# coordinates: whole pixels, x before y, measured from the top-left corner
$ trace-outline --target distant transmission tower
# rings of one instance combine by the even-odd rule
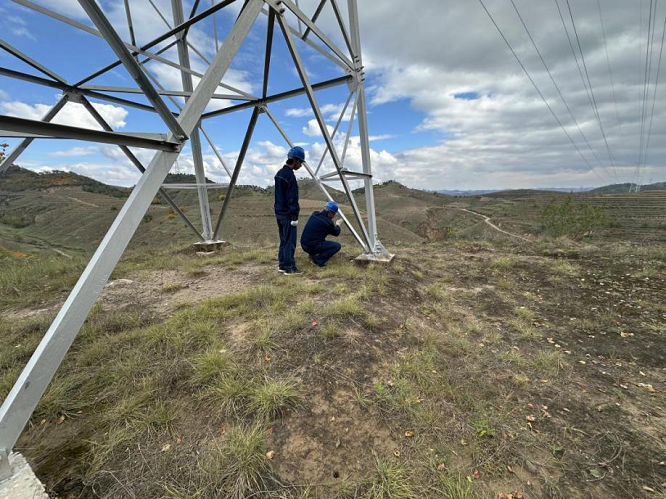
[[[211,61],[206,58],[188,35],[192,27],[214,20],[214,14],[241,0],[216,0],[207,9],[197,0],[188,16],[184,13],[182,0],[171,0],[170,12],[162,12],[155,6],[154,24],[163,23],[167,30],[160,36],[141,46],[137,45],[136,27],[132,20],[133,0],[124,0],[129,41],[122,38],[95,0],[78,0],[95,28],[27,0],[10,1],[106,41],[117,57],[116,61],[73,84],[55,72],[0,38],[0,47],[42,75],[0,68],[0,75],[29,83],[59,89],[62,93],[56,105],[39,121],[0,115],[0,136],[23,139],[0,165],[0,173],[6,170],[35,139],[48,138],[71,139],[117,145],[142,175],[140,179],[57,316],[0,409],[0,479],[11,475],[8,456],[155,196],[159,195],[187,225],[201,244],[215,245],[258,120],[263,114],[271,121],[289,145],[294,145],[269,108],[272,103],[306,95],[327,148],[318,166],[304,166],[326,198],[332,199],[324,182],[340,181],[349,203],[351,215],[341,215],[363,252],[360,258],[368,260],[387,260],[391,257],[379,240],[375,211],[357,1],[347,0],[348,20],[344,18],[337,0],[320,0],[312,16],[308,16],[299,8],[298,0],[246,0],[222,44],[217,40],[217,24],[213,22],[217,53]],[[268,19],[261,95],[252,95],[222,81],[260,14]],[[187,142],[192,150],[202,229],[197,229],[162,187],[165,180]],[[252,114],[235,165],[228,167],[205,129],[204,123],[219,116],[251,108]],[[115,132],[90,101],[98,100],[157,114],[169,132],[147,133]],[[278,29],[285,41],[292,64],[302,83],[298,88],[272,95],[268,93],[274,33]],[[230,177],[223,205],[216,221],[211,218],[201,144],[203,136]],[[316,91],[340,85],[348,86],[349,95],[333,133],[329,132],[316,96]],[[300,50],[306,44],[340,68],[342,76],[312,84],[303,62]],[[103,130],[99,131],[52,123],[53,119],[70,102],[82,104]],[[149,62],[174,68],[180,72],[182,89],[166,89],[145,65]],[[351,171],[344,164],[355,117],[358,124],[363,171]],[[91,83],[122,64],[137,87],[116,87]],[[350,122],[341,154],[334,147],[334,136],[352,102]],[[345,44],[342,48],[320,29],[323,12],[328,3],[330,20],[336,28],[336,37]],[[362,215],[349,184],[350,180],[363,180],[366,220]],[[150,164],[144,165],[128,147],[156,150]],[[206,66],[205,74],[194,72],[190,60],[192,53]],[[335,171],[319,174],[326,155],[330,155]],[[214,111],[206,111],[209,102],[229,101],[230,106]],[[148,104],[117,95],[143,96]],[[169,59],[173,46],[178,60]],[[201,78],[195,88],[193,76]],[[78,54],[70,53],[66,57],[75,58]]]

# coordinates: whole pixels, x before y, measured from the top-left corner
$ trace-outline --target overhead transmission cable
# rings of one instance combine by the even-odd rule
[[[643,0],[640,0],[639,7],[639,25],[638,30],[639,52],[638,61],[639,59],[638,77],[639,83],[645,79],[640,77],[643,72],[643,38],[642,34],[643,28]],[[640,156],[642,145],[642,138],[639,144],[639,158],[636,164],[636,167],[630,181],[629,192],[631,193],[634,188],[637,188],[638,177],[638,173],[640,169]],[[641,128],[642,130],[642,101],[640,98],[641,106],[639,113],[640,117]]]
[[[666,16],[664,22],[664,26],[662,32],[662,36],[661,45],[657,68],[653,100],[648,131],[647,138],[647,142],[644,156],[643,161],[644,166],[647,165],[647,161],[651,135],[655,107],[658,87],[659,82],[660,70],[663,52],[666,33]]]
[[[545,60],[523,18],[518,8],[513,0],[510,0],[516,13],[522,24],[543,65],[559,95],[577,128],[591,152],[601,167],[605,169],[604,165],[602,164],[581,128],[573,113],[560,88],[556,82]]]
[[[607,64],[611,86],[612,95],[614,102],[615,112],[618,125],[620,131],[620,135],[624,149],[627,150],[626,138],[624,132],[622,122],[619,114],[617,98],[614,85],[614,78],[609,55],[607,39],[604,20],[602,12],[601,0],[597,0],[599,14],[602,34],[604,42],[605,51]]]
[[[583,71],[570,34],[566,24],[562,10],[559,4],[558,0],[554,0],[556,5],[561,22],[570,47],[571,52],[577,67],[579,75],[588,99],[589,103],[598,125],[603,135],[603,128],[590,93]]]
[[[639,183],[643,156],[643,150],[645,127],[647,110],[646,106],[647,98],[649,94],[649,83],[651,70],[650,66],[651,60],[650,52],[651,42],[651,34],[654,0],[650,0],[648,20],[648,26],[646,35],[645,58],[643,73],[643,90],[641,104],[641,122],[639,144],[639,154],[636,169],[637,183]]]
[[[656,29],[656,17],[658,4],[658,0],[654,0],[654,9],[652,9],[652,0],[647,37],[646,58],[645,85],[644,89],[642,113],[642,121],[640,141],[639,161],[638,166],[638,180],[637,184],[640,184],[642,167],[645,166],[645,153],[648,151],[642,145],[647,142],[646,134],[649,99],[650,87],[654,46],[654,37]]]
[[[479,0],[479,2],[502,38],[513,55],[530,81],[541,98],[560,127],[588,167],[592,171],[601,178],[594,168],[583,154],[580,149],[566,130],[564,126],[548,102],[530,74],[508,40],[490,12],[486,6],[483,0]]]
[[[598,106],[592,83],[589,74],[584,54],[580,40],[573,13],[569,0],[566,0],[567,5],[575,36],[580,53],[586,78],[589,86],[594,108],[606,147],[616,179],[618,178],[615,169],[615,161],[609,145],[603,124],[603,121],[599,112]]]

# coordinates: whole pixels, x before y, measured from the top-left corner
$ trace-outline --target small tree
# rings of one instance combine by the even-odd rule
[[[598,206],[594,206],[588,203],[577,201],[570,195],[563,200],[553,199],[542,210],[540,216],[541,226],[544,233],[551,237],[556,237],[567,236],[578,239],[594,230],[600,229],[604,227],[608,224],[608,219],[602,207]]]

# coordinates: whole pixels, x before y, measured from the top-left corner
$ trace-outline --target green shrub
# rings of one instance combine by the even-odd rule
[[[593,205],[576,200],[571,195],[562,200],[554,199],[546,205],[540,214],[540,222],[542,231],[548,236],[556,238],[558,237],[567,236],[577,239],[593,231],[606,227],[608,224],[608,219],[602,207]]]

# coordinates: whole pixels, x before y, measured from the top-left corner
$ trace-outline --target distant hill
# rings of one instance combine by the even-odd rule
[[[486,190],[439,190],[434,192],[455,196],[475,196],[489,194],[499,192],[513,192],[513,189],[506,190],[498,189],[488,189]],[[591,190],[591,188],[557,188],[537,187],[532,190],[543,192],[563,192],[568,193],[587,192]]]
[[[106,185],[90,178],[70,172],[37,173],[13,166],[0,180],[0,246],[17,251],[29,251],[34,248],[71,253],[90,250],[106,233],[131,189]],[[487,224],[482,217],[489,216],[494,224],[512,233],[539,236],[539,213],[551,199],[568,195],[562,192],[527,189],[504,191],[471,196],[455,196],[410,188],[393,180],[374,187],[379,235],[385,244],[435,242],[454,236],[477,238],[508,237]],[[666,190],[647,193],[629,194],[576,193],[582,201],[603,207],[612,223],[609,227],[595,235],[596,239],[650,242],[666,242]],[[222,239],[233,242],[275,242],[276,231],[273,210],[273,186],[265,188],[247,185],[237,187],[220,233]],[[195,237],[167,204],[156,198],[133,239],[133,245],[147,246],[160,242],[188,244]],[[196,182],[191,174],[171,174],[166,182],[171,185],[169,195],[197,227],[200,223],[197,190],[180,188],[176,185]],[[300,180],[299,187],[303,217],[323,206],[326,198],[313,180]],[[209,189],[211,212],[216,220],[225,199],[225,189]],[[345,195],[335,183],[326,187],[347,214],[351,212]],[[354,190],[361,213],[366,211],[364,189]],[[346,231],[342,236],[343,244],[356,244]],[[663,187],[664,183],[651,185],[651,189]]]
[[[30,190],[42,190],[57,187],[81,187],[83,191],[88,192],[102,194],[118,198],[123,198],[129,196],[130,189],[108,185],[88,177],[71,172],[57,171],[39,173],[16,166],[12,166],[2,175],[0,175],[0,189],[12,192],[20,192]]]
[[[196,184],[196,177],[194,174],[174,173],[169,173],[165,179],[164,183],[171,184]],[[206,183],[214,184],[217,183],[207,178],[205,178]]]
[[[633,192],[636,184],[626,183],[621,184],[615,184],[606,186],[591,190],[590,193],[599,194],[616,194]],[[641,186],[639,191],[657,191],[666,190],[666,182],[660,182]]]

